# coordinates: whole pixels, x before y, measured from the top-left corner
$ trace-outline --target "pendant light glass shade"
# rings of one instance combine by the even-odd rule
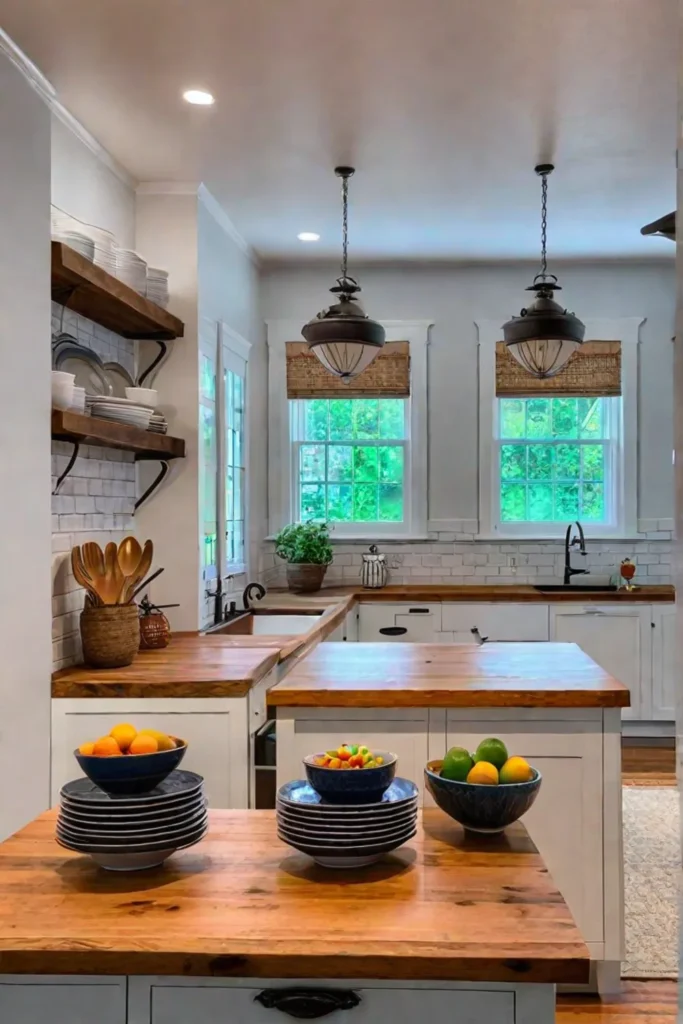
[[[584,340],[585,326],[574,314],[567,311],[554,300],[553,294],[561,289],[555,276],[547,273],[546,239],[547,235],[547,177],[553,169],[553,165],[539,165],[535,170],[542,178],[542,249],[541,270],[527,290],[536,292],[536,298],[528,307],[521,310],[520,316],[514,317],[503,325],[503,337],[509,352],[528,373],[537,378],[551,378],[561,371]]]
[[[302,328],[302,334],[310,349],[328,371],[347,383],[368,367],[384,344],[385,332],[383,326],[367,316],[356,298],[361,289],[355,280],[347,274],[348,238],[348,179],[355,171],[351,168],[341,167],[335,169],[335,173],[342,178],[343,224],[343,243],[342,274],[330,291],[339,299],[327,309],[322,311]]]

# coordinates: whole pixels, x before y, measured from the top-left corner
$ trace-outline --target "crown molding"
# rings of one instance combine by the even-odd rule
[[[109,152],[59,100],[55,87],[13,40],[0,27],[0,52],[6,56],[45,103],[53,114],[86,146],[100,162],[104,165],[127,187],[135,190],[136,180],[123,166],[119,164]]]
[[[146,181],[138,183],[135,194],[142,195],[198,195],[200,186],[197,182],[185,181],[161,181]]]
[[[203,183],[198,187],[198,195],[200,200],[211,215],[238,247],[250,260],[255,266],[259,267],[259,260],[257,254],[237,229],[223,207]]]

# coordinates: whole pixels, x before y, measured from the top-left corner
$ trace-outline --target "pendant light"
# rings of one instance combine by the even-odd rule
[[[535,166],[535,172],[541,177],[542,185],[541,246],[541,271],[526,290],[536,292],[536,299],[526,308],[522,309],[519,317],[514,317],[503,325],[504,340],[509,352],[528,373],[537,378],[550,378],[560,372],[573,354],[584,341],[585,326],[575,315],[562,308],[553,298],[553,293],[560,290],[556,275],[547,274],[547,177],[555,169],[551,163]]]
[[[348,182],[355,169],[350,167],[336,167],[335,174],[342,180],[343,240],[341,275],[330,291],[338,297],[338,301],[309,321],[302,329],[302,334],[311,350],[328,371],[347,383],[369,366],[384,344],[385,332],[382,325],[368,317],[355,297],[361,290],[360,286],[347,272],[348,246]]]

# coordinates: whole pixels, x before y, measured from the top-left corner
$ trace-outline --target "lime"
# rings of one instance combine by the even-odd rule
[[[505,745],[499,738],[487,738],[479,744],[473,758],[475,763],[483,762],[487,762],[494,765],[499,771],[508,759],[508,753]]]
[[[473,761],[471,756],[467,750],[461,747],[452,747],[448,751],[443,761],[441,772],[441,777],[454,781],[465,781],[473,765]]]

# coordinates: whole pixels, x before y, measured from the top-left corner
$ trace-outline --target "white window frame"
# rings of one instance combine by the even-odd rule
[[[404,521],[400,523],[334,523],[332,531],[332,540],[357,539],[377,540],[388,539],[427,539],[427,500],[428,496],[427,351],[432,320],[413,321],[381,321],[388,342],[407,341],[410,347],[411,395],[407,402],[409,409],[409,435],[406,441],[406,468],[404,498]],[[287,523],[294,521],[297,512],[295,471],[296,465],[289,402],[286,392],[286,342],[301,341],[301,321],[278,319],[266,321],[269,356],[269,466],[268,473],[269,495],[269,532],[272,537]]]
[[[200,352],[209,358],[214,368],[216,393],[215,404],[217,479],[216,497],[217,541],[217,565],[204,567],[203,575],[204,583],[217,578],[219,569],[223,579],[248,572],[249,556],[249,362],[251,343],[224,323],[209,320],[204,318],[200,335]],[[226,507],[225,482],[227,477],[226,422],[227,411],[225,399],[224,372],[229,369],[239,373],[241,369],[240,362],[244,368],[244,404],[243,429],[244,475],[242,497],[244,516],[243,544],[244,558],[242,562],[228,562],[225,538],[226,522]],[[202,400],[200,394],[200,404],[213,404]],[[203,518],[200,526],[203,534]]]
[[[612,427],[618,434],[621,457],[611,468],[614,485],[612,501],[614,514],[610,523],[585,523],[592,539],[629,538],[637,536],[638,352],[639,334],[644,318],[625,318],[609,319],[598,318],[585,320],[585,339],[592,341],[622,341],[622,399]],[[564,535],[568,523],[499,523],[499,469],[497,457],[497,402],[495,394],[495,359],[496,343],[502,340],[502,320],[475,320],[479,338],[479,529],[478,538],[483,540],[558,539]]]

